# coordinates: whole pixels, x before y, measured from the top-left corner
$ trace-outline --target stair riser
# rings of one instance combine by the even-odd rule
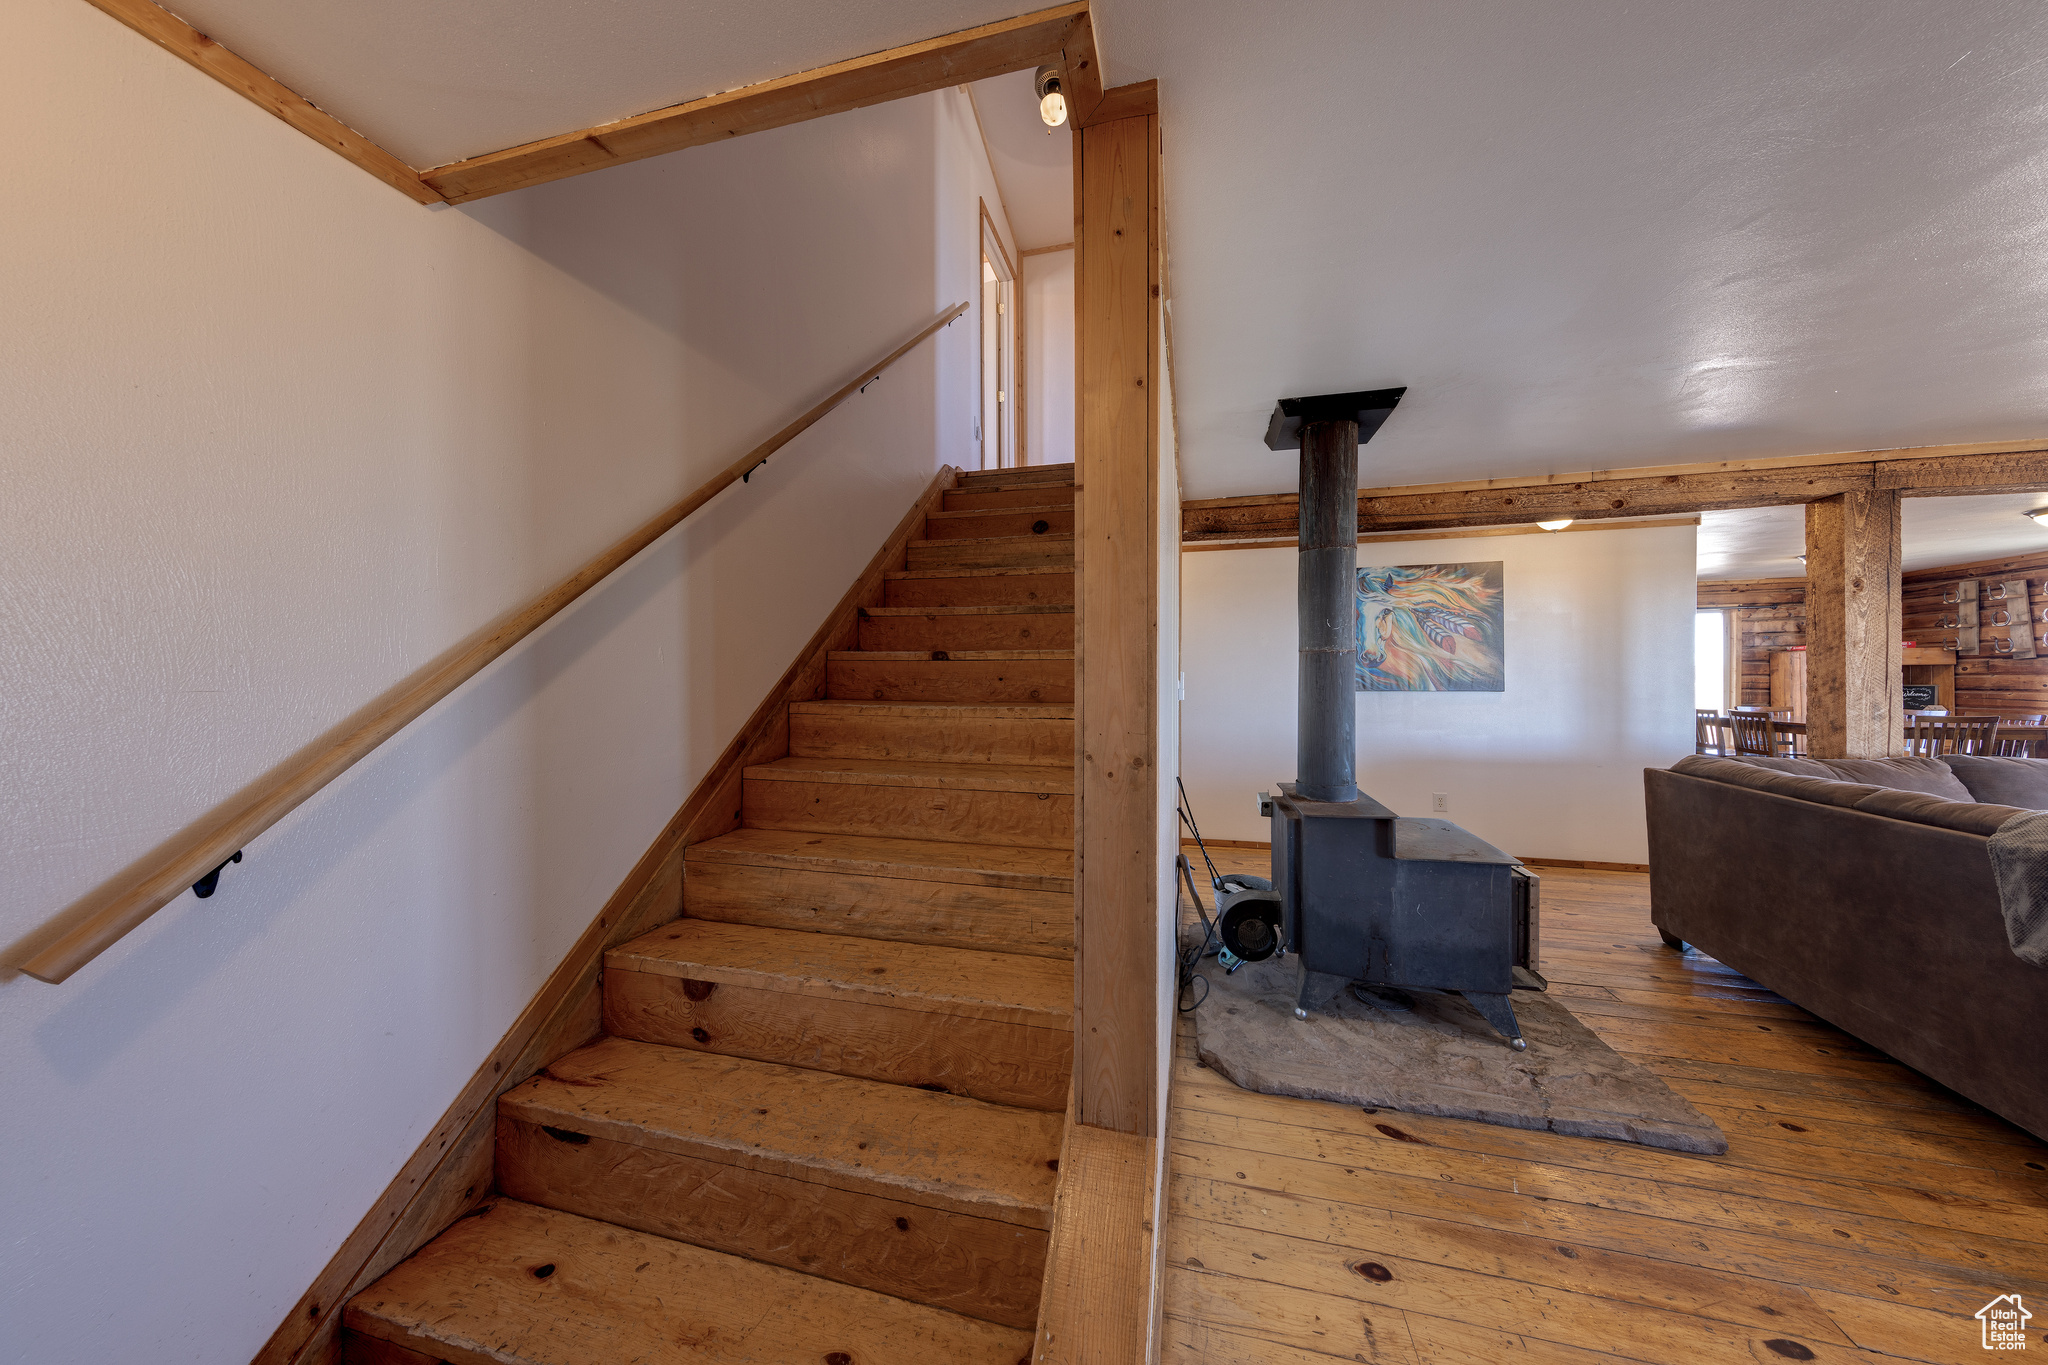
[[[685,915],[701,919],[1070,960],[1074,951],[1074,914],[1072,893],[1022,890],[959,883],[848,875],[803,869],[710,863],[690,865],[685,881]]]
[[[1066,612],[975,616],[863,616],[859,623],[859,648],[863,650],[931,650],[954,651],[1017,650],[1065,650],[1074,648],[1074,614]]]
[[[1072,795],[813,782],[747,780],[743,785],[743,823],[753,827],[958,842],[997,843],[1046,848],[1071,847],[1074,836]]]
[[[1066,1108],[1072,1039],[1071,1032],[918,1010],[914,1001],[899,1006],[794,995],[782,991],[715,982],[689,982],[668,974],[607,969],[603,989],[605,1029],[614,1036],[906,1085],[940,1089],[994,1103],[1057,1112]]]
[[[1014,1327],[1034,1326],[1048,1235],[1042,1231],[648,1148],[595,1135],[581,1145],[559,1140],[530,1123],[501,1114],[498,1124],[498,1181],[504,1195]]]
[[[827,699],[856,701],[1071,704],[1075,699],[1074,664],[1071,659],[1029,660],[834,660],[827,663]]]
[[[343,1337],[342,1358],[344,1365],[446,1365],[455,1358],[438,1354],[425,1354],[400,1345],[346,1330]]]
[[[997,574],[929,579],[887,579],[884,604],[893,607],[961,607],[1011,605],[1073,605],[1075,600],[1074,576],[1070,573],[1047,574]]]
[[[1011,510],[997,509],[978,511],[969,516],[927,518],[923,537],[933,540],[1036,536],[1072,536],[1074,529],[1074,511],[1070,507]]]
[[[1018,507],[1072,506],[1077,492],[1070,483],[1032,487],[978,491],[962,490],[944,494],[943,511],[963,511]]]
[[[991,488],[1056,486],[1075,487],[1076,465],[1069,463],[1058,465],[1028,466],[1009,469],[966,471],[957,482],[957,491],[977,491]]]
[[[1072,539],[1056,539],[1048,535],[994,546],[972,540],[950,541],[942,539],[914,542],[908,547],[907,564],[908,569],[973,567],[978,568],[1050,565],[1069,566],[1074,562]]]
[[[1039,764],[1071,764],[1074,754],[1074,728],[1072,720],[933,719],[924,717],[862,716],[792,712],[789,719],[791,755],[801,757],[885,759],[948,762],[985,762]]]

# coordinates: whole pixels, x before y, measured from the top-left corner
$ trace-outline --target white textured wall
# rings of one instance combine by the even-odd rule
[[[77,0],[23,0],[9,11],[25,61],[0,88],[11,148],[0,228],[0,909],[0,944],[16,939],[490,618],[521,602],[743,451],[975,285],[975,168],[949,91],[443,211],[410,202]],[[949,330],[252,846],[210,902],[183,897],[62,987],[0,973],[0,1359],[41,1364],[247,1360],[370,1204],[940,465],[970,455],[975,347],[963,324]]]
[[[1360,566],[1501,560],[1504,564],[1506,690],[1499,693],[1358,693],[1359,787],[1403,815],[1429,815],[1432,792],[1449,796],[1448,818],[1517,856],[1630,863],[1647,862],[1641,769],[1668,765],[1691,751],[1694,531],[1690,526],[1361,544]],[[1254,793],[1294,779],[1296,764],[1296,551],[1289,549],[1191,552],[1184,556],[1183,659],[1188,681],[1182,736],[1182,771],[1205,836],[1265,841],[1270,827],[1255,814]]]
[[[1024,408],[1027,418],[1027,462],[1032,465],[1069,463],[1075,460],[1075,363],[1074,252],[1067,250],[1026,257],[1021,263],[1024,339],[1021,349],[1027,361],[1023,381]]]

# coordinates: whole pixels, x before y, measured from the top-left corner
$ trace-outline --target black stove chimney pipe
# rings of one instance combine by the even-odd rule
[[[1355,775],[1356,668],[1358,641],[1355,600],[1359,425],[1354,419],[1304,421],[1300,431],[1298,563],[1298,727],[1297,790],[1305,800],[1348,803],[1358,798]]]
[[[1355,782],[1356,665],[1357,661],[1356,576],[1358,451],[1393,411],[1406,389],[1389,389],[1280,400],[1272,415],[1264,443],[1274,451],[1299,449],[1298,624],[1298,749],[1296,791],[1301,798],[1321,802],[1352,802],[1360,797]]]

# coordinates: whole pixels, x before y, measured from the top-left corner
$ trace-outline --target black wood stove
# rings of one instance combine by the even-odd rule
[[[1513,858],[1447,820],[1402,817],[1360,792],[1355,785],[1357,449],[1393,411],[1403,388],[1280,401],[1266,435],[1269,448],[1300,450],[1298,778],[1269,799],[1273,844],[1273,890],[1246,894],[1270,899],[1286,949],[1299,957],[1302,981],[1295,1014],[1304,1018],[1350,982],[1397,1009],[1400,988],[1458,990],[1517,1050],[1525,1047],[1509,998],[1515,985],[1541,989],[1537,967],[1539,881]]]

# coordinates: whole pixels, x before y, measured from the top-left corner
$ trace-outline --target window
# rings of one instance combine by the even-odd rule
[[[1727,612],[1715,610],[1696,612],[1694,643],[1695,687],[1695,707],[1701,709],[1724,710],[1731,704],[1728,695],[1728,643]]]

